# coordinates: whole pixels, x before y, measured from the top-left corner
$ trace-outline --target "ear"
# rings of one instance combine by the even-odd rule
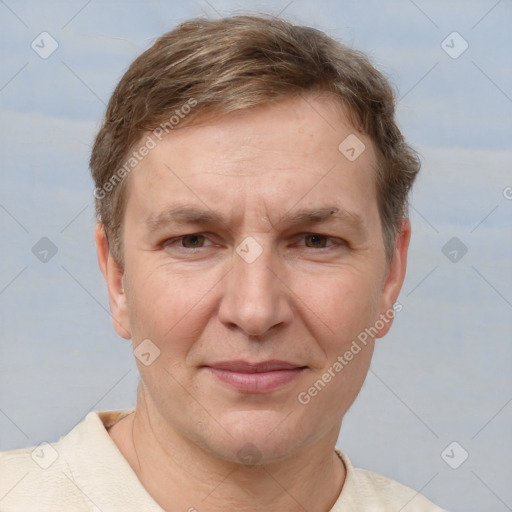
[[[111,315],[114,327],[118,335],[126,339],[131,339],[131,331],[125,293],[123,283],[124,270],[118,265],[110,254],[108,242],[104,226],[103,224],[97,224],[95,230],[95,237],[97,252],[98,262],[106,283],[108,292]]]
[[[380,338],[386,335],[391,327],[396,312],[402,310],[401,305],[395,305],[406,274],[407,256],[411,233],[411,227],[409,219],[404,219],[401,224],[400,228],[395,240],[395,245],[392,259],[388,266],[387,275],[382,291],[381,297],[380,318],[384,326],[375,337]]]

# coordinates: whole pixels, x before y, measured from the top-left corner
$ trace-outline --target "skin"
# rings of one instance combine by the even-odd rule
[[[411,224],[404,219],[391,262],[386,261],[374,182],[375,155],[371,139],[353,130],[342,110],[329,97],[311,96],[306,99],[291,98],[270,106],[263,106],[174,130],[140,162],[129,178],[127,203],[123,227],[125,265],[119,266],[110,255],[102,225],[97,225],[96,236],[99,263],[107,284],[115,329],[123,337],[132,339],[134,347],[149,338],[161,353],[148,367],[137,360],[141,378],[135,412],[117,423],[109,433],[149,493],[167,511],[197,510],[202,511],[328,511],[340,495],[346,470],[334,451],[343,417],[360,391],[369,367],[375,340],[371,340],[306,406],[297,401],[298,393],[306,391],[346,352],[357,335],[394,306],[404,278]],[[271,393],[243,393],[223,383],[203,365],[234,358],[250,361],[285,360],[307,367],[292,381]],[[219,215],[223,219],[206,225],[195,222],[177,223],[161,213],[179,206],[189,206]],[[352,163],[337,148],[348,134],[356,134],[367,149]],[[297,225],[286,219],[300,210],[332,208],[336,213],[319,222],[303,219]],[[256,239],[263,252],[250,264],[235,252],[248,236]],[[257,464],[244,464],[236,454],[250,442]],[[153,232],[147,219],[167,219]],[[376,337],[384,336],[392,324],[388,321]]]

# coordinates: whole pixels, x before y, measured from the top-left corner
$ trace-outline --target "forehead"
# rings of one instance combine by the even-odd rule
[[[233,113],[173,130],[161,140],[155,140],[154,146],[137,165],[131,175],[127,202],[138,208],[140,213],[154,215],[158,209],[172,206],[172,201],[180,205],[190,200],[196,204],[207,201],[209,206],[219,209],[237,206],[256,208],[257,204],[273,209],[287,209],[295,202],[302,200],[302,206],[322,207],[315,203],[319,196],[329,196],[325,205],[344,195],[343,208],[354,207],[363,199],[375,201],[374,182],[375,155],[372,142],[366,136],[355,131],[340,105],[332,99],[324,97],[290,98],[275,104]],[[226,197],[233,200],[226,204]]]

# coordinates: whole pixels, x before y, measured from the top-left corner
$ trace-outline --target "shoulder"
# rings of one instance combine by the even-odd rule
[[[60,454],[59,443],[42,443],[41,445],[0,453],[0,511],[5,512],[15,512],[25,510],[53,510],[57,512],[62,509],[54,508],[56,503],[65,503],[67,507],[78,511],[87,509],[83,497],[77,492],[72,480],[69,469],[64,459]]]
[[[69,433],[56,442],[50,443],[44,442],[36,446],[0,453],[0,512],[25,512],[29,510],[36,510],[40,512],[47,512],[89,511],[92,499],[88,487],[91,480],[91,475],[95,475],[103,466],[110,464],[118,467],[115,462],[116,452],[109,439],[106,428],[130,411],[108,411],[103,413],[91,413]]]
[[[343,461],[347,470],[345,483],[339,498],[331,512],[364,510],[368,512],[380,512],[400,510],[402,512],[445,512],[417,491],[394,480],[368,470],[355,468],[346,454],[336,449]]]

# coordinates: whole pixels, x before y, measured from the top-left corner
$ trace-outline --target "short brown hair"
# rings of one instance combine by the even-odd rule
[[[180,128],[201,117],[222,114],[266,104],[311,92],[330,93],[345,108],[355,129],[369,136],[374,143],[377,156],[376,189],[386,255],[390,261],[401,220],[407,216],[408,195],[420,166],[417,154],[405,141],[395,122],[395,98],[389,82],[370,62],[367,56],[334,40],[321,31],[305,26],[299,26],[271,16],[235,16],[216,20],[196,19],[188,20],[162,36],[132,63],[118,84],[109,102],[103,122],[93,146],[90,165],[95,184],[96,212],[98,221],[104,225],[111,253],[118,264],[123,262],[122,228],[125,206],[125,177],[130,169],[125,165],[130,153],[146,134],[163,125],[168,133],[173,127],[172,117],[179,119]]]

